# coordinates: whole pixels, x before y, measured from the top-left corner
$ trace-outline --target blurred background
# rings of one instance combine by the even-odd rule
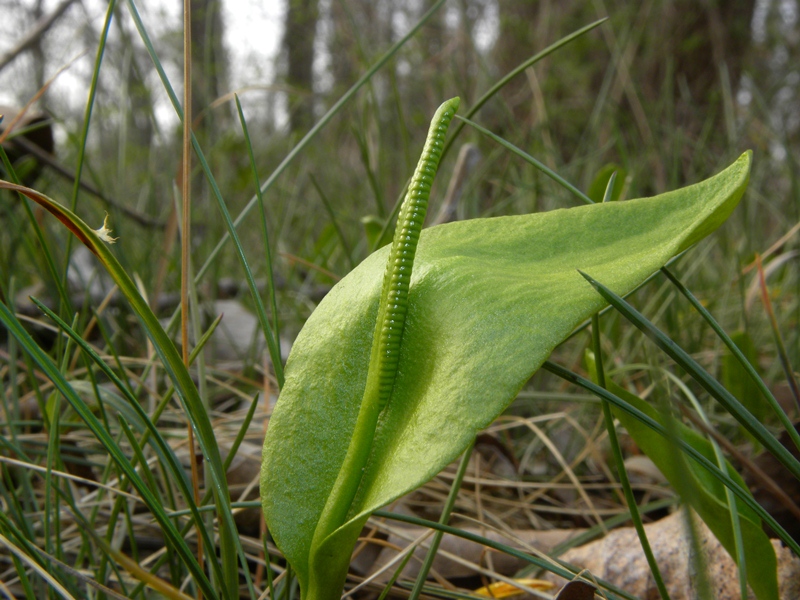
[[[623,199],[651,195],[708,177],[749,148],[755,150],[755,168],[748,197],[727,227],[692,258],[686,271],[698,295],[714,307],[729,329],[749,328],[750,279],[740,272],[800,220],[797,159],[800,127],[798,3],[794,0],[706,0],[584,1],[450,0],[367,82],[271,184],[264,198],[281,298],[278,304],[288,344],[325,291],[372,250],[413,168],[433,110],[443,99],[459,94],[465,110],[519,63],[579,28],[605,16],[609,20],[515,77],[474,116],[478,122],[537,158],[584,190],[600,189],[615,169]],[[232,214],[236,217],[256,191],[232,93],[240,95],[262,184],[306,133],[391,45],[410,30],[432,3],[420,0],[291,0],[284,2],[197,0],[193,2],[194,128]],[[178,289],[178,250],[169,234],[181,157],[179,122],[131,15],[135,5],[167,76],[180,97],[182,74],[180,2],[141,1],[116,5],[99,71],[77,212],[99,226],[103,211],[109,211],[121,258],[156,296]],[[0,99],[8,118],[55,78],[28,113],[31,136],[43,128],[53,137],[39,142],[62,172],[29,155],[17,164],[27,183],[56,198],[70,198],[89,89],[108,3],[97,0],[0,0]],[[459,172],[450,218],[516,214],[575,205],[574,197],[483,135],[465,127],[446,159],[433,196],[430,221],[440,208],[462,146],[470,167]],[[792,357],[797,359],[797,281],[793,267],[796,243],[791,235],[770,256],[783,258],[767,275],[780,288],[781,316]],[[203,262],[225,231],[206,183],[196,167],[194,228],[197,265]],[[237,297],[241,272],[233,254],[223,252],[210,267],[204,298]],[[19,209],[3,204],[4,222],[18,224],[2,235],[5,269],[28,229]],[[266,261],[256,221],[242,224],[242,238],[252,240],[250,261],[263,280]],[[36,283],[38,268],[22,259],[14,263],[19,289]],[[755,327],[764,345],[773,343],[767,327]],[[65,235],[49,223],[55,240]],[[692,337],[680,326],[677,335]]]
[[[562,38],[602,18],[607,20],[516,75],[471,118],[535,158],[599,201],[613,172],[617,173],[614,197],[625,199],[654,195],[708,178],[751,148],[755,156],[748,191],[728,223],[673,263],[673,270],[730,333],[795,420],[799,414],[789,389],[791,367],[800,364],[800,280],[798,272],[800,217],[800,14],[797,0],[448,0],[379,68],[373,68],[434,6],[433,0],[192,0],[193,128],[224,201],[234,219],[273,327],[279,330],[283,361],[303,323],[332,286],[382,243],[382,231],[392,231],[393,211],[415,166],[434,110],[443,100],[459,95],[463,116],[506,74]],[[116,242],[112,250],[165,324],[177,313],[181,274],[179,218],[182,130],[158,71],[160,67],[180,99],[183,74],[181,2],[118,0],[112,8],[105,49],[99,54],[109,4],[101,0],[0,0],[0,140],[20,180],[75,210],[91,227],[100,227],[107,212]],[[151,412],[169,383],[149,371],[154,355],[136,317],[91,256],[53,217],[4,192],[0,196],[0,299],[20,314],[36,341],[92,399],[94,376],[28,297],[35,296],[68,320],[130,377]],[[510,434],[503,422],[478,441],[478,466],[495,478],[496,505],[480,500],[460,510],[479,519],[488,505],[514,529],[587,527],[585,495],[560,482],[567,462],[591,489],[591,495],[610,516],[623,510],[606,463],[610,456],[597,400],[539,372],[502,417],[517,422]],[[192,264],[197,279],[192,328],[204,332],[220,313],[225,317],[192,371],[214,420],[214,434],[224,449],[249,425],[254,398],[268,415],[278,390],[239,257],[230,243],[218,245],[227,233],[214,193],[195,156],[192,179]],[[492,139],[456,122],[432,192],[428,223],[567,208],[581,203],[565,189]],[[609,311],[601,320],[607,374],[652,402],[696,394],[718,431],[754,457],[760,448],[724,410],[624,319]],[[771,426],[775,425],[757,389],[713,332],[665,278],[658,275],[631,297],[631,302]],[[17,342],[0,326],[0,390],[11,403],[33,463],[49,453],[37,370],[24,369]],[[64,461],[90,479],[106,467],[108,451],[78,427],[60,440]],[[249,470],[232,484],[240,500],[254,499],[266,419],[258,416],[247,432]],[[417,496],[417,514],[436,519],[451,482],[437,479]],[[585,331],[558,347],[553,358],[567,368],[584,372]],[[156,421],[177,445],[186,437],[185,414],[175,402]],[[252,552],[262,551],[260,510],[251,507],[246,531]],[[30,486],[19,523],[39,523],[39,489]],[[549,492],[505,489],[513,476],[524,482],[556,482]],[[766,295],[775,313],[774,327],[764,304],[754,260],[763,256]],[[665,488],[646,479],[641,503],[671,495]],[[779,473],[773,476],[789,496],[798,498],[797,480]],[[240,98],[252,145],[245,139],[233,95]],[[254,202],[261,185],[267,237]],[[136,543],[162,547],[147,529]],[[365,75],[367,79],[341,107],[338,102]],[[6,140],[3,132],[25,108],[25,114]],[[97,87],[87,122],[87,106],[94,79]],[[628,438],[625,454],[639,453]]]

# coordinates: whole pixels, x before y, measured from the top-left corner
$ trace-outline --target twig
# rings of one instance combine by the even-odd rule
[[[0,58],[0,71],[14,60],[22,53],[32,47],[49,29],[75,0],[63,0],[50,14],[41,18],[27,34],[20,39],[16,46],[9,51]]]

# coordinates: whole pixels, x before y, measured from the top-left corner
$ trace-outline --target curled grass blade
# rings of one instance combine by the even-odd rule
[[[202,451],[210,466],[216,501],[219,506],[221,524],[225,522],[227,534],[235,539],[230,542],[240,550],[242,564],[247,564],[239,539],[231,533],[237,530],[230,509],[230,498],[214,431],[193,381],[176,348],[134,283],[95,231],[69,210],[35,190],[0,181],[0,188],[21,192],[59,219],[99,259],[130,304],[151,341],[177,391],[185,412],[190,418]]]
[[[37,253],[41,252],[45,261],[50,278],[57,291],[57,295],[66,314],[74,314],[71,301],[62,280],[49,246],[46,242],[44,234],[27,201],[23,200],[23,204],[25,211],[38,243],[38,247],[34,249],[30,246],[27,235],[25,241],[26,247],[30,247],[31,256],[35,256]],[[6,172],[15,184],[19,184],[19,181],[4,148],[0,145],[0,160],[1,158]]]

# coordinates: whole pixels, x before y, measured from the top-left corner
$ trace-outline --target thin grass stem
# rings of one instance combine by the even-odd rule
[[[454,508],[460,487],[467,470],[472,452],[475,445],[475,440],[473,439],[469,446],[466,448],[451,486],[448,496],[441,513],[439,524],[446,525]],[[443,536],[443,531],[437,530],[434,534],[424,561],[417,577],[416,582],[409,596],[409,600],[417,600],[422,592],[426,580],[434,561]]]
[[[662,599],[669,600],[670,597],[648,539],[627,473],[621,447],[617,435],[613,416],[609,402],[605,399],[601,398],[603,414],[609,441],[628,508],[650,570]],[[592,318],[592,340],[596,373],[598,385],[602,388],[606,388],[605,377],[602,359],[602,352],[600,338],[599,318],[596,313]],[[613,175],[611,182],[607,188],[613,190]]]

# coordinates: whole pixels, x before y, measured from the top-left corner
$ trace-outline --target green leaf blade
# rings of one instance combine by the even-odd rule
[[[412,277],[408,313],[393,396],[378,423],[370,458],[349,516],[351,520],[327,541],[330,547],[312,557],[309,550],[315,526],[346,453],[364,389],[388,248],[376,252],[340,282],[314,312],[297,339],[286,365],[286,382],[269,426],[262,467],[262,500],[270,532],[296,570],[305,591],[312,574],[332,555],[345,570],[354,539],[367,515],[428,480],[458,456],[477,433],[496,418],[554,349],[578,325],[605,304],[576,270],[580,269],[603,281],[620,294],[626,294],[673,257],[718,227],[728,217],[745,191],[751,158],[748,152],[725,171],[705,182],[653,198],[586,206],[540,214],[451,223],[422,231]]]
[[[654,463],[685,502],[694,509],[735,561],[736,557],[733,529],[724,485],[697,462],[685,459],[671,440],[655,433],[645,424],[622,410],[612,406],[613,412],[640,448]],[[737,502],[745,556],[748,567],[748,582],[760,600],[778,599],[777,561],[773,547],[761,526],[761,520],[753,509],[741,502]],[[716,462],[716,456],[711,443],[695,431],[678,422],[673,423],[674,433],[711,462]],[[612,382],[606,382],[607,389],[650,417],[666,427],[665,418],[647,402]],[[748,489],[742,478],[726,460],[727,474],[744,490]],[[593,360],[589,358],[589,369],[594,379],[596,370]]]

